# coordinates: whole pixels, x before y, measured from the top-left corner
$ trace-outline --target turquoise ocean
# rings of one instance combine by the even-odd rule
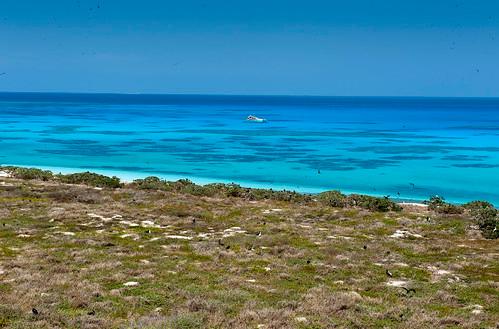
[[[91,171],[118,176],[126,180],[154,175],[168,179],[188,178],[197,183],[233,182],[246,186],[313,192],[336,189],[346,193],[361,193],[410,200],[426,200],[432,195],[440,195],[453,203],[481,199],[499,205],[499,99],[487,98],[398,98],[338,97],[231,96],[94,94],[29,93],[0,93],[0,164],[41,167],[63,172]],[[252,123],[245,120],[249,114],[268,119],[267,123]]]

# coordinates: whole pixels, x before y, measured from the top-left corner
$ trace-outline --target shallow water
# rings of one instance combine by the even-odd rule
[[[218,181],[235,182],[250,186],[294,189],[298,191],[315,192],[332,189],[415,200],[427,199],[431,195],[438,194],[453,202],[463,202],[475,199],[485,199],[499,205],[499,99],[367,98],[191,96],[45,94],[22,94],[0,93],[0,163],[55,168],[62,171],[87,170],[116,174],[127,179],[155,175],[171,179],[186,177],[202,183]],[[243,119],[250,114],[268,118],[268,123],[249,123]]]

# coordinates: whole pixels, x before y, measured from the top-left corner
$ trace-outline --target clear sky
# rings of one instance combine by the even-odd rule
[[[177,0],[0,0],[0,91],[17,91],[242,94],[422,96],[499,96],[499,0],[347,0],[340,1],[292,0]]]

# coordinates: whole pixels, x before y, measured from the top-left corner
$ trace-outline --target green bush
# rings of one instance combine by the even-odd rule
[[[479,228],[482,232],[483,236],[488,239],[495,239],[499,238],[499,223],[498,210],[491,204],[487,202],[483,201],[473,201],[462,206],[469,211]]]
[[[94,173],[88,172],[81,173],[77,173],[65,175],[58,175],[58,178],[61,182],[71,184],[82,184],[99,187],[118,188],[122,186],[119,178],[114,176],[110,177]]]
[[[463,207],[455,205],[445,202],[445,198],[436,195],[431,197],[428,203],[428,209],[436,212],[442,214],[462,214],[464,211]]]
[[[138,179],[133,181],[132,186],[138,188],[138,189],[155,190],[171,190],[172,188],[170,183],[159,178],[154,176],[150,176],[143,179]]]
[[[385,212],[390,211],[401,211],[402,207],[388,198],[387,196],[382,198],[364,195],[353,194],[346,197],[346,204],[352,206],[356,206],[373,211]]]
[[[36,179],[40,180],[47,181],[53,178],[53,174],[51,171],[38,169],[38,168],[11,167],[10,167],[1,168],[10,173],[13,177],[21,179],[29,180]]]
[[[346,206],[347,204],[347,198],[345,195],[338,191],[325,191],[327,192],[320,193],[318,197],[319,201],[329,206],[334,207],[341,208]]]

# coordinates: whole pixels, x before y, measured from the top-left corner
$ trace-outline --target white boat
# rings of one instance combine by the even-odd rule
[[[257,117],[252,115],[249,115],[246,120],[251,122],[255,122],[262,123],[267,121],[266,119]]]

